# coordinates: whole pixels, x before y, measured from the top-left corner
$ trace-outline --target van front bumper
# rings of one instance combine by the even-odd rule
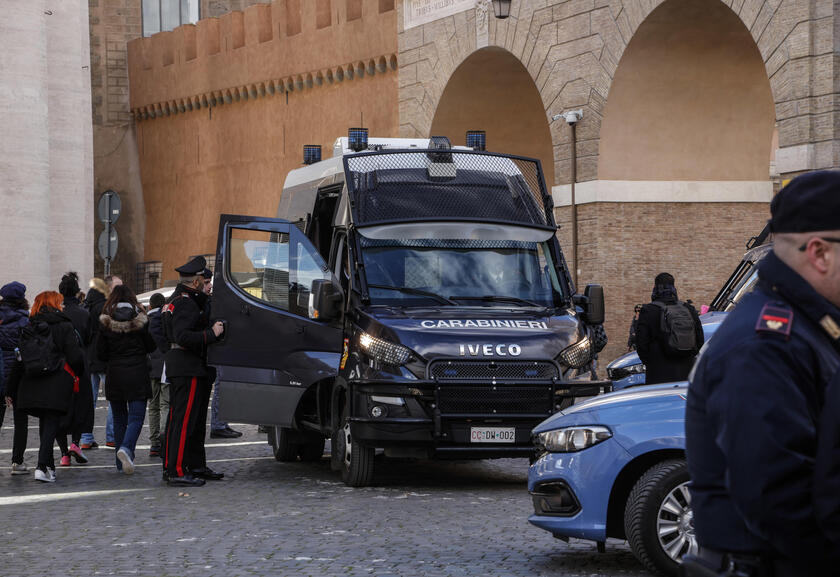
[[[560,404],[569,393],[576,397],[587,397],[609,390],[610,381],[566,383],[542,382],[519,385],[513,384],[439,383],[432,381],[415,381],[400,384],[387,382],[349,382],[351,405],[350,420],[352,437],[364,444],[381,448],[398,447],[426,448],[438,458],[474,458],[531,457],[535,450],[531,440],[532,429],[559,409]],[[491,442],[476,437],[503,431],[505,442]]]

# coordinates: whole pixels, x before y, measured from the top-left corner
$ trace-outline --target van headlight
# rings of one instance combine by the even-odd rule
[[[611,437],[612,433],[608,428],[601,426],[579,426],[565,428],[539,433],[537,439],[539,445],[549,452],[577,452],[586,449]]]
[[[384,364],[395,366],[400,366],[405,364],[411,358],[411,351],[405,347],[373,336],[363,331],[359,333],[358,342],[360,348],[367,354],[375,360]]]
[[[591,342],[588,336],[584,336],[581,340],[563,350],[558,356],[562,363],[572,368],[581,368],[585,366],[590,362],[592,355],[592,351]]]

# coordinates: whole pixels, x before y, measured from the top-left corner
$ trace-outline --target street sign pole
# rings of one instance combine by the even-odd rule
[[[110,241],[111,235],[111,195],[109,194],[106,199],[108,218],[106,222],[107,234]],[[111,252],[111,244],[109,241],[107,244],[107,255],[105,259],[105,269],[104,269],[106,277],[110,275],[110,267],[112,255]]]
[[[100,257],[105,261],[104,272],[105,276],[111,275],[111,263],[117,251],[118,243],[117,232],[114,227],[121,213],[121,202],[117,193],[109,189],[102,194],[99,200],[97,208],[99,219],[105,226],[99,239],[98,246]]]

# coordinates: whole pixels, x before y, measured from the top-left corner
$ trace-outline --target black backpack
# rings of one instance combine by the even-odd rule
[[[21,361],[23,362],[26,374],[30,376],[43,376],[60,370],[64,366],[65,361],[53,338],[49,325],[43,321],[35,324],[30,324],[22,328],[18,347]]]
[[[652,303],[662,310],[660,329],[661,335],[661,344],[666,355],[680,357],[691,356],[697,353],[697,340],[694,317],[686,304],[680,300],[674,304],[668,304],[658,301]]]

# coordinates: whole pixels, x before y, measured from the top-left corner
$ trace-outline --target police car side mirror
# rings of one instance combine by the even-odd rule
[[[335,283],[330,280],[322,279],[317,279],[312,282],[310,292],[309,313],[309,317],[314,320],[318,320],[328,322],[339,318],[341,313],[341,306],[343,302],[343,295],[340,287]]]
[[[576,304],[579,304],[583,309],[582,317],[585,322],[590,325],[598,325],[603,323],[605,319],[605,304],[603,286],[596,284],[590,284],[586,286],[583,296],[575,300]]]

